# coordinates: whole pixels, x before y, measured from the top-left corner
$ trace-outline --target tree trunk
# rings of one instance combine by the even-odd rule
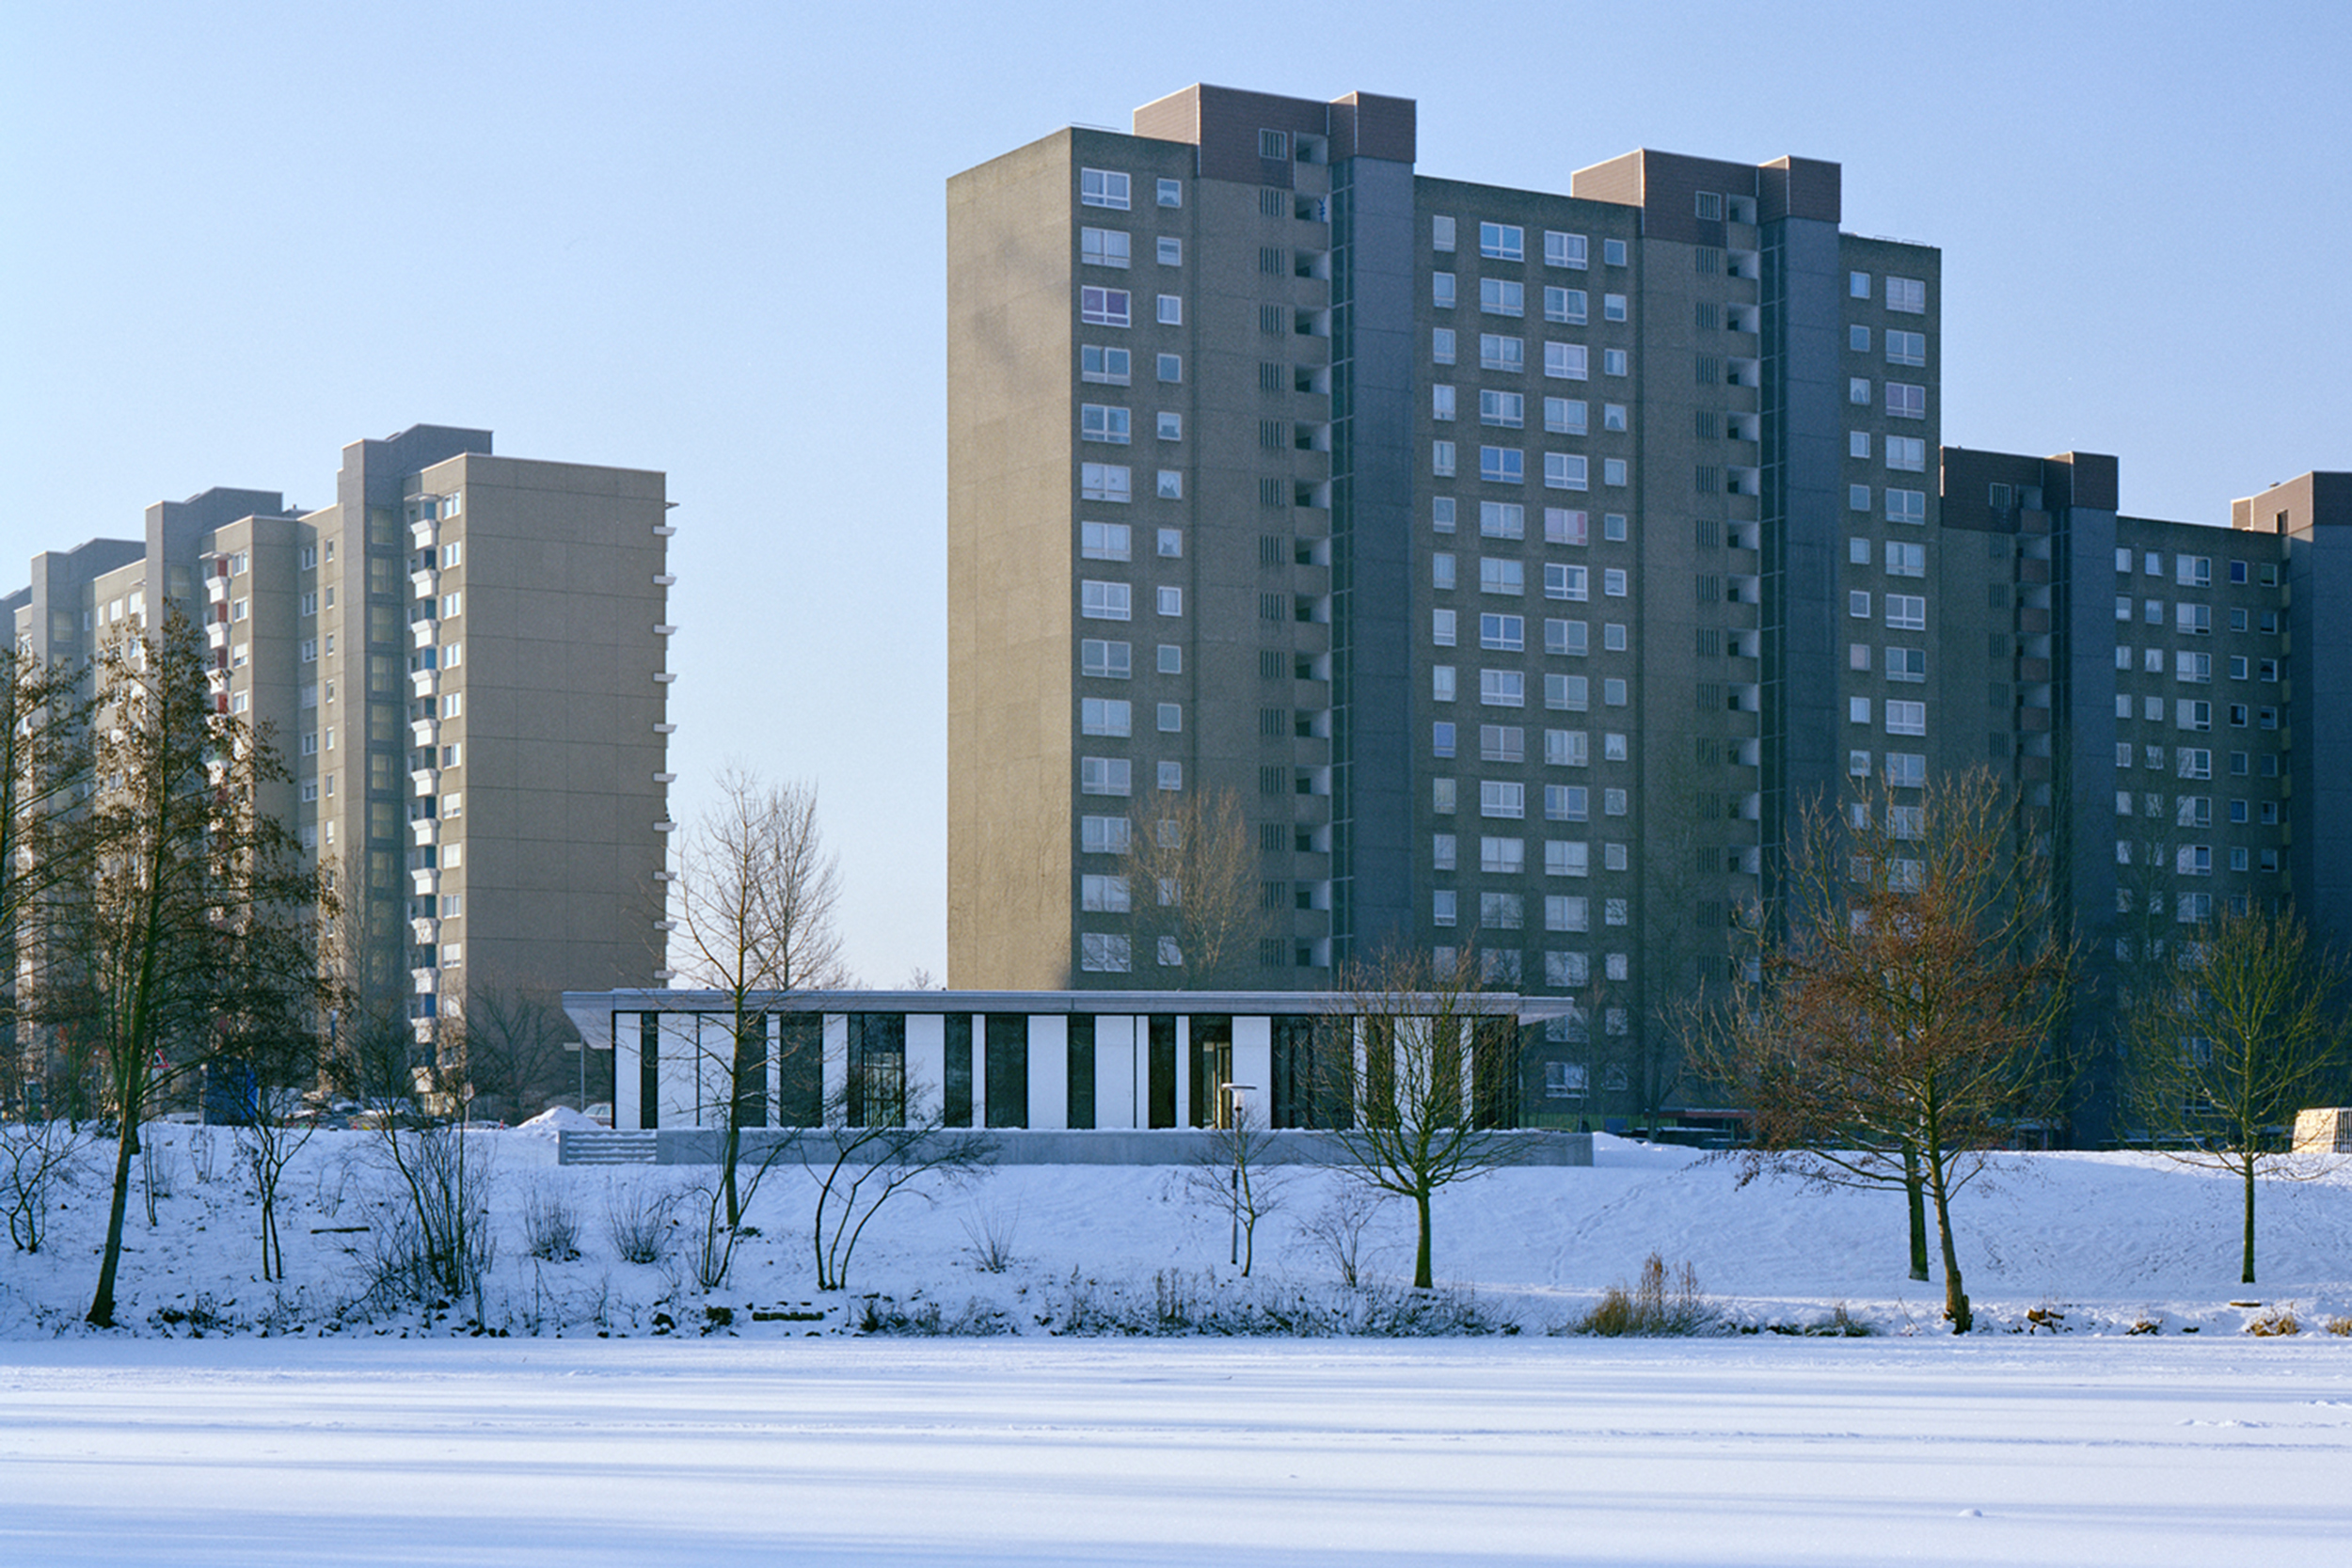
[[[1909,1277],[1915,1281],[1927,1281],[1930,1277],[1927,1220],[1923,1180],[1915,1148],[1907,1145],[1903,1151],[1905,1176],[1904,1184],[1909,1224]]]
[[[115,1288],[121,1251],[133,1150],[136,1143],[135,1117],[138,1107],[126,1093],[118,1133],[118,1152],[111,1197],[109,1220],[98,1283],[85,1321],[97,1327],[114,1327]]]
[[[2255,1217],[2257,1160],[2250,1151],[2242,1159],[2243,1190],[2242,1283],[2252,1284],[2256,1279],[2255,1254]]]
[[[1928,1172],[1933,1196],[1946,1286],[1946,1317],[1952,1323],[1955,1335],[1971,1332],[1973,1324],[1971,1307],[1963,1288],[1963,1280],[1948,1214],[1948,1191],[1942,1164],[1931,1162]]]
[[[1424,1189],[1415,1195],[1418,1212],[1419,1228],[1413,1285],[1415,1289],[1429,1289],[1433,1287],[1431,1198],[1428,1191]]]

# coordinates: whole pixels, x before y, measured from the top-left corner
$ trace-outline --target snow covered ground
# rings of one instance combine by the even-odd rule
[[[436,1310],[367,1303],[373,1244],[395,1211],[367,1134],[320,1134],[285,1182],[286,1282],[261,1281],[255,1206],[227,1137],[174,1127],[156,1140],[170,1189],[152,1228],[135,1192],[117,1332],[81,1328],[104,1212],[96,1173],[68,1193],[42,1251],[0,1257],[0,1563],[397,1561],[507,1564],[753,1560],[830,1563],[2132,1562],[2338,1560],[2352,1525],[2352,1339],[2323,1329],[2352,1311],[2352,1174],[2263,1190],[2260,1287],[2236,1284],[2236,1191],[2220,1178],[2136,1155],[2017,1158],[1960,1200],[1963,1263],[1983,1332],[1959,1340],[1938,1332],[1939,1287],[1906,1280],[1899,1199],[1738,1181],[1730,1165],[1602,1137],[1595,1168],[1508,1171],[1438,1199],[1437,1266],[1497,1336],[1419,1340],[1073,1338],[1237,1302],[1299,1320],[1350,1298],[1299,1227],[1337,1188],[1329,1173],[1302,1172],[1260,1232],[1258,1278],[1233,1279],[1224,1217],[1192,1200],[1179,1170],[1006,1168],[970,1190],[886,1209],[856,1257],[849,1292],[814,1290],[808,1179],[781,1166],[759,1194],[733,1277],[705,1293],[683,1264],[695,1199],[681,1199],[662,1262],[621,1262],[605,1229],[615,1200],[675,1192],[707,1171],[556,1167],[545,1129],[489,1133],[496,1256],[480,1296]],[[1693,1268],[1726,1331],[1698,1339],[1610,1341],[1550,1336],[1655,1250]],[[522,1213],[533,1199],[578,1212],[581,1257],[560,1263],[529,1256]],[[1391,1300],[1412,1237],[1401,1204],[1375,1221],[1370,1263]],[[876,1319],[927,1319],[993,1337],[914,1339],[860,1335]],[[1873,1338],[1788,1338],[1842,1306]],[[2256,1338],[2244,1326],[2285,1309],[2303,1332]],[[1011,1261],[990,1273],[977,1238],[993,1231]]]
[[[1982,1563],[2119,1564],[2340,1561],[2352,1525],[2352,1361],[2336,1339],[2063,1338],[1797,1340],[1764,1338],[1691,1341],[927,1341],[43,1342],[0,1357],[0,1560],[14,1564],[600,1563],[991,1564]]]

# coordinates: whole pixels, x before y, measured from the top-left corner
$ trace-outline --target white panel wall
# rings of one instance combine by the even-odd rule
[[[1139,1088],[1144,1077],[1140,1056],[1149,1033],[1145,1020],[1133,1017],[1099,1016],[1096,1021],[1095,1077],[1095,1126],[1105,1130],[1138,1127],[1144,1118]]]
[[[1188,1015],[1180,1015],[1177,1020],[1174,1059],[1174,1125],[1182,1128],[1189,1125],[1191,1054],[1189,1044],[1190,1019]]]
[[[1243,1099],[1255,1109],[1255,1124],[1262,1127],[1269,1124],[1272,1078],[1271,1054],[1271,1018],[1266,1016],[1234,1016],[1232,1022],[1233,1054],[1232,1060],[1233,1083],[1250,1086]]]
[[[973,1128],[987,1128],[986,1015],[975,1014],[971,1016],[971,1068]]]
[[[640,1014],[617,1013],[612,1016],[614,1055],[613,1124],[614,1129],[635,1131],[641,1128],[642,1042]]]
[[[1028,1128],[1062,1130],[1067,1126],[1068,1070],[1068,1034],[1066,1015],[1031,1015],[1028,1021]]]
[[[657,1103],[658,1126],[664,1128],[689,1128],[698,1125],[700,1051],[696,1014],[666,1014],[660,1017],[657,1049],[658,1100]]]
[[[914,1123],[941,1115],[944,1100],[946,1036],[944,1016],[935,1014],[909,1014],[905,1021],[906,1082],[905,1100],[909,1123]]]

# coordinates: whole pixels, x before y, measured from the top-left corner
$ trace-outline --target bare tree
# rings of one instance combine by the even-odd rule
[[[1185,1189],[1194,1202],[1228,1216],[1232,1233],[1232,1259],[1244,1278],[1249,1276],[1254,1261],[1254,1233],[1259,1223],[1286,1203],[1290,1174],[1266,1167],[1274,1145],[1263,1114],[1255,1103],[1244,1101],[1205,1133],[1208,1140],[1185,1174]]]
[[[1761,983],[1715,1010],[1702,1040],[1711,1076],[1740,1097],[1755,1117],[1750,1173],[1783,1168],[1824,1184],[1925,1188],[1935,1216],[1946,1287],[1946,1314],[1959,1333],[1973,1325],[1956,1251],[1950,1203],[2018,1124],[2048,1113],[2062,1087],[2050,1043],[2073,968],[2074,949],[2054,920],[2051,878],[2042,857],[2018,842],[2010,792],[1981,769],[1913,792],[1886,790],[1832,811],[1808,812],[1786,878],[1787,897],[1762,936]]]
[[[78,856],[89,874],[56,899],[39,941],[58,944],[59,962],[44,981],[42,1006],[52,1023],[85,1031],[98,1051],[119,1123],[110,1215],[88,1322],[110,1326],[137,1130],[153,1096],[176,1081],[192,1078],[237,1039],[302,1029],[326,1002],[312,941],[312,919],[333,904],[287,829],[257,807],[261,788],[287,776],[266,735],[215,705],[207,685],[205,653],[193,626],[175,610],[161,629],[112,647],[100,664],[91,797],[67,824],[74,839],[59,851]]]
[[[463,1062],[466,1084],[473,1092],[469,1105],[475,1116],[494,1108],[516,1122],[560,1097],[572,1085],[577,1067],[564,1046],[573,1034],[567,1021],[548,996],[501,984],[469,985],[462,1006]]]
[[[899,1102],[885,1104],[886,1096],[861,1094],[853,1075],[850,1083],[826,1096],[823,1127],[799,1132],[793,1144],[818,1190],[812,1227],[812,1245],[819,1291],[846,1290],[855,1251],[869,1225],[891,1199],[907,1195],[935,1203],[939,1190],[966,1187],[988,1173],[996,1142],[986,1133],[946,1126],[938,1086],[901,1079]]]
[[[2127,1103],[2168,1157],[2232,1173],[2242,1184],[2242,1283],[2255,1282],[2257,1179],[2318,1176],[2328,1163],[2297,1158],[2286,1148],[2285,1129],[2305,1105],[2340,1102],[2344,1085],[2346,966],[2341,955],[2320,949],[2294,916],[2256,911],[2220,916],[2174,939],[2172,962],[2128,1002]]]
[[[1213,989],[1236,983],[1256,966],[1259,940],[1272,929],[1263,907],[1256,842],[1238,798],[1230,790],[1213,788],[1168,799],[1131,838],[1125,860],[1125,895],[1132,907],[1135,936],[1134,963],[1138,973],[1177,971],[1182,989]]]
[[[1411,1199],[1419,1219],[1413,1287],[1426,1290],[1434,1284],[1431,1198],[1442,1187],[1467,1182],[1518,1159],[1518,1143],[1510,1131],[1516,1122],[1521,1058],[1517,1018],[1486,1010],[1477,978],[1479,968],[1474,937],[1455,962],[1441,966],[1423,954],[1394,954],[1347,973],[1341,1006],[1327,1021],[1315,1045],[1327,1131],[1347,1173],[1373,1189]]]
[[[834,920],[840,889],[836,859],[823,845],[813,785],[767,784],[753,773],[729,766],[717,779],[717,800],[697,825],[683,852],[677,908],[686,973],[725,997],[729,1010],[727,1070],[732,1085],[722,1132],[722,1177],[717,1193],[730,1228],[740,1223],[742,1199],[737,1173],[743,1127],[764,1117],[767,1015],[754,998],[801,989],[824,989],[839,982],[843,969]]]

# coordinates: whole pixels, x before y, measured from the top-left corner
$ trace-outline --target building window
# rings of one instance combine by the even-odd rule
[[[1889,735],[1922,736],[1926,735],[1926,705],[1924,702],[1890,700],[1884,704],[1885,730]]]
[[[1924,419],[1926,414],[1926,394],[1924,386],[1890,382],[1885,385],[1885,412],[1891,418]]]
[[[1923,544],[1909,544],[1889,540],[1884,546],[1884,568],[1888,575],[1923,578],[1925,575],[1925,547]]]
[[[1482,334],[1480,341],[1482,368],[1517,373],[1524,371],[1524,340],[1518,337],[1501,334]]]
[[[1482,313],[1517,317],[1524,315],[1524,284],[1514,280],[1483,277],[1480,285]]]
[[[1081,553],[1083,558],[1124,562],[1131,558],[1131,531],[1128,525],[1095,521],[1081,521]]]
[[[1885,492],[1885,517],[1888,522],[1923,526],[1926,521],[1926,495],[1924,491],[1889,487]]]
[[[1588,405],[1583,400],[1550,397],[1543,399],[1545,428],[1549,433],[1583,436],[1588,432]]]
[[[1603,257],[1605,264],[1611,266],[1626,266],[1629,261],[1629,245],[1624,239],[1603,239]]]
[[[1131,353],[1128,349],[1088,344],[1081,347],[1081,379],[1087,382],[1123,386],[1130,384]]]
[[[1917,648],[1888,647],[1884,651],[1884,670],[1887,680],[1897,682],[1924,682],[1926,678],[1926,650]]]
[[[1545,261],[1548,265],[1581,270],[1588,266],[1588,239],[1586,235],[1558,231],[1545,231]]]
[[[1483,538],[1520,539],[1524,537],[1525,508],[1520,502],[1481,501],[1480,506],[1480,531]]]
[[[1128,973],[1131,968],[1131,940],[1128,936],[1090,932],[1080,934],[1081,970],[1091,973]]]
[[[1126,797],[1131,793],[1131,764],[1126,758],[1081,757],[1080,789],[1082,794]]]
[[[1515,595],[1523,594],[1525,590],[1524,562],[1509,558],[1481,557],[1480,562],[1480,585],[1482,593]]]
[[[1890,436],[1886,443],[1886,464],[1889,468],[1911,472],[1924,472],[1926,462],[1925,443],[1922,438]],[[1861,455],[1867,456],[1867,449]]]
[[[1432,640],[1434,645],[1443,647],[1456,646],[1456,611],[1450,609],[1438,609],[1432,610]]]
[[[1629,354],[1625,349],[1607,348],[1603,350],[1603,373],[1608,376],[1621,377],[1629,374]]]
[[[1603,458],[1603,484],[1608,487],[1624,487],[1629,482],[1629,469],[1627,460],[1620,458]]]
[[[1089,639],[1081,642],[1081,674],[1090,677],[1128,680],[1131,674],[1132,646],[1127,641]]]
[[[1452,384],[1432,384],[1432,417],[1435,421],[1453,421],[1456,416],[1456,389]]]
[[[1482,390],[1480,394],[1480,417],[1482,424],[1505,428],[1522,428],[1524,423],[1524,395],[1514,391]]]
[[[1130,205],[1130,178],[1127,173],[1082,167],[1080,177],[1080,201],[1082,205],[1126,211]]]
[[[1083,618],[1125,621],[1131,618],[1132,588],[1126,583],[1082,578],[1081,613]]]
[[[1183,610],[1183,588],[1164,585],[1156,588],[1156,607],[1158,614],[1165,617],[1182,616]]]
[[[1481,647],[1488,650],[1513,652],[1522,651],[1524,644],[1524,617],[1517,614],[1486,613],[1480,616]]]
[[[1179,295],[1162,293],[1156,296],[1156,319],[1159,325],[1181,325],[1183,319],[1183,303]]]
[[[1588,598],[1588,568],[1573,564],[1548,562],[1544,565],[1545,594],[1549,598],[1584,601]]]
[[[1168,674],[1178,674],[1183,673],[1183,650],[1180,644],[1159,644],[1157,648],[1156,667],[1159,673]]]
[[[1132,705],[1128,701],[1120,699],[1082,698],[1081,703],[1081,730],[1083,735],[1125,737],[1131,734]]]
[[[1884,300],[1886,309],[1903,313],[1925,313],[1925,281],[1890,276],[1884,279]]]
[[[1481,837],[1481,870],[1487,873],[1517,875],[1524,871],[1524,840],[1517,837]]]
[[[1159,469],[1156,473],[1156,494],[1158,499],[1181,499],[1183,496],[1183,475],[1180,470]]]
[[[1588,460],[1583,454],[1548,453],[1544,456],[1545,473],[1544,482],[1547,487],[1581,491],[1588,489]]]
[[[1156,239],[1156,259],[1160,265],[1178,266],[1182,263],[1182,238],[1170,236],[1161,236]]]
[[[1885,359],[1888,364],[1923,367],[1926,362],[1926,338],[1924,333],[1890,329],[1884,333]]]
[[[1083,499],[1125,503],[1131,500],[1131,470],[1127,466],[1088,463],[1081,466],[1081,493]]]
[[[1156,181],[1158,207],[1167,208],[1180,208],[1183,203],[1183,186],[1180,180],[1169,178],[1163,178]]]
[[[1450,440],[1437,440],[1432,442],[1432,472],[1434,477],[1453,477],[1455,471],[1456,460],[1455,443]]]
[[[1127,817],[1120,816],[1084,816],[1081,819],[1081,852],[1099,854],[1122,854],[1127,852],[1131,840],[1131,826]]]
[[[1485,780],[1481,784],[1481,815],[1486,817],[1517,819],[1524,817],[1525,788],[1521,783]]]
[[[1481,222],[1480,228],[1480,252],[1483,257],[1511,261],[1521,261],[1524,255],[1523,230],[1520,226]]]
[[[1525,703],[1525,676],[1523,672],[1512,670],[1481,669],[1481,702],[1483,705],[1523,707]]]
[[[1457,727],[1453,721],[1434,721],[1432,728],[1432,755],[1436,758],[1452,758],[1457,753]]]
[[[1451,253],[1455,249],[1455,219],[1450,216],[1433,214],[1431,220],[1432,247],[1435,251]]]
[[[1129,445],[1131,438],[1131,413],[1126,408],[1082,404],[1081,436],[1083,440]]]
[[[1081,318],[1085,323],[1123,327],[1131,325],[1131,296],[1128,291],[1089,285],[1081,287]]]
[[[1454,555],[1451,552],[1434,552],[1431,559],[1433,589],[1449,590],[1454,588],[1456,578]]]
[[[1886,626],[1891,629],[1926,630],[1926,596],[1888,594],[1885,597]],[[1863,595],[1862,613],[1867,617],[1867,595]]]
[[[1588,380],[1589,359],[1587,347],[1581,344],[1547,341],[1544,345],[1544,372],[1548,378]]]
[[[1156,704],[1156,727],[1158,732],[1163,734],[1181,733],[1183,726],[1182,705],[1174,703]],[[1174,787],[1164,784],[1162,787]]]
[[[1432,304],[1435,309],[1451,309],[1456,305],[1456,275],[1449,271],[1436,271],[1431,274],[1432,293]]]
[[[1588,304],[1586,291],[1550,285],[1543,290],[1544,316],[1548,322],[1583,325],[1588,320]]]
[[[1524,479],[1524,457],[1521,449],[1489,446],[1481,446],[1481,479],[1491,483],[1522,483]]]
[[[1183,380],[1183,364],[1181,356],[1173,353],[1163,353],[1156,356],[1155,365],[1157,381],[1162,384],[1180,384]]]
[[[1081,260],[1083,263],[1122,268],[1130,266],[1131,240],[1127,232],[1089,227],[1081,229]]]

